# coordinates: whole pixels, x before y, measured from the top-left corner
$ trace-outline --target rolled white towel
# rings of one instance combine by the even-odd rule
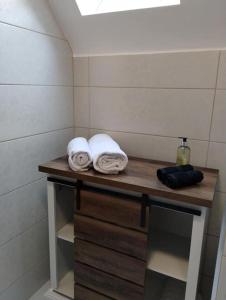
[[[98,171],[105,174],[118,174],[118,173],[126,168],[128,162],[128,158],[126,154],[121,150],[119,146],[109,135],[105,134],[97,134],[92,137],[89,141],[89,145],[92,157],[93,163],[94,168]]]
[[[70,141],[67,148],[68,160],[69,165],[72,170],[77,171],[84,171],[88,170],[89,167],[92,162],[91,154],[88,142],[85,138],[81,137],[77,137]]]

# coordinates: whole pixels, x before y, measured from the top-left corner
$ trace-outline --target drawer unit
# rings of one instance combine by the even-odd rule
[[[75,225],[75,234],[77,238],[91,242],[117,251],[146,261],[147,255],[147,245],[148,239],[147,234],[133,230],[128,229],[104,222],[87,217],[79,215],[75,215],[74,221]]]
[[[148,242],[147,228],[148,220],[148,209],[143,198],[140,199],[112,192],[108,192],[87,187],[79,190],[76,200],[77,200],[74,219],[75,231],[75,263],[76,285],[84,288],[80,295],[81,300],[87,300],[92,292],[117,300],[143,300],[144,296],[144,288]]]
[[[95,292],[91,290],[77,284],[75,284],[75,299],[78,300],[108,300],[112,300],[112,298],[109,298],[105,296]]]
[[[75,247],[75,257],[76,261],[77,261],[108,273],[135,283],[144,286],[145,277],[145,273],[146,263],[143,261],[115,251],[99,246],[93,244],[85,241],[80,240],[76,240]]]
[[[135,197],[112,192],[98,190],[97,192],[92,189],[86,188],[88,189],[80,189],[79,208],[77,205],[76,213],[88,216],[111,223],[113,223],[124,227],[133,228],[137,230],[143,231],[147,231],[147,226],[148,208],[142,201],[138,201]]]
[[[93,290],[98,293],[105,295],[116,300],[144,300],[144,287],[134,284],[130,282],[103,272],[86,265],[76,262],[75,261],[76,279],[76,284],[78,284],[86,287],[89,289]],[[86,300],[86,294],[82,299]]]

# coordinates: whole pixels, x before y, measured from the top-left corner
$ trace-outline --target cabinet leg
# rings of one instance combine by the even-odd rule
[[[51,288],[55,290],[58,286],[57,265],[57,247],[56,226],[56,195],[55,184],[52,182],[48,181],[47,184],[48,207],[48,212],[49,232],[49,242],[50,262],[50,274]]]
[[[191,243],[189,261],[188,272],[186,290],[185,296],[185,300],[196,300],[197,294],[197,290],[199,279],[199,274],[203,245],[207,216],[207,208],[202,208],[202,212],[201,216],[193,216],[193,223],[192,232]]]

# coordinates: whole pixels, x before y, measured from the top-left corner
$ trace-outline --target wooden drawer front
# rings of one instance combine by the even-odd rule
[[[86,287],[109,297],[118,300],[143,300],[144,294],[144,288],[138,285],[136,285],[127,281],[114,276],[110,275],[77,262],[75,262],[75,268],[77,276],[76,277],[76,283]]]
[[[93,291],[91,290],[76,284],[75,287],[75,299],[78,300],[112,300],[112,298],[109,298]]]
[[[75,227],[75,236],[80,239],[92,242],[99,245],[127,254],[146,261],[147,255],[147,234],[140,232],[135,231],[117,226],[93,219],[79,215],[75,215],[75,221],[74,219]]]
[[[119,196],[114,193],[95,192],[87,190],[80,190],[80,209],[76,211],[84,215],[89,216],[112,223],[131,228],[135,228],[138,230],[147,231],[147,228],[141,226],[141,222],[142,204],[140,201],[134,200],[128,196]],[[146,217],[147,212],[144,216]]]
[[[144,261],[134,258],[100,246],[97,246],[91,243],[80,240],[76,240],[75,245],[75,260],[82,263],[86,264],[95,268],[116,276],[133,282],[140,285],[144,285],[146,264]]]

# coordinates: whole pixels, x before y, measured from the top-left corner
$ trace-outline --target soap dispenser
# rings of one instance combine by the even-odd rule
[[[176,160],[177,165],[186,165],[190,163],[190,154],[191,150],[190,148],[187,144],[187,138],[185,137],[179,137],[180,140],[181,138],[181,145],[178,147],[177,152],[177,162]]]

